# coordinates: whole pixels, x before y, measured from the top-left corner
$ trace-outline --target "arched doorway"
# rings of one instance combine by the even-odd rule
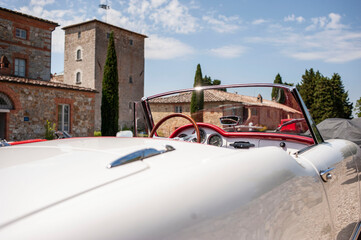
[[[5,139],[6,135],[6,129],[7,125],[6,118],[7,114],[9,114],[10,110],[15,109],[11,100],[5,93],[1,92],[0,93],[0,139]]]

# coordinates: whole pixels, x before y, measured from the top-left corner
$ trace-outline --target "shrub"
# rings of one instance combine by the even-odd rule
[[[45,129],[45,139],[50,140],[54,139],[55,138],[54,133],[56,128],[56,124],[54,122],[51,126],[51,122],[47,120],[46,119],[46,124],[44,125]]]

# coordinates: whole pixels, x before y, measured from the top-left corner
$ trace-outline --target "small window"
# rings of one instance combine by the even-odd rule
[[[27,31],[23,29],[16,28],[16,37],[19,38],[23,39],[27,39]]]
[[[258,112],[257,114],[257,110],[258,109],[254,108],[252,109],[251,110],[251,115],[253,116],[257,116]]]
[[[69,132],[70,128],[70,106],[67,104],[61,104],[59,105],[58,106],[58,130],[61,131],[65,131]]]
[[[16,76],[25,77],[25,76],[26,61],[23,59],[21,59],[15,58],[15,68],[14,75]]]
[[[182,106],[175,106],[175,113],[182,113]]]
[[[133,40],[131,38],[129,41],[130,46],[131,45],[133,45]]]
[[[107,39],[111,38],[110,37],[110,33],[107,33]]]
[[[81,50],[79,49],[78,48],[76,56],[77,60],[81,60]]]
[[[78,39],[82,38],[81,37],[81,31],[78,31]]]
[[[129,83],[133,83],[132,76],[129,76]]]
[[[76,84],[81,84],[81,74],[82,73],[78,72],[76,74]]]

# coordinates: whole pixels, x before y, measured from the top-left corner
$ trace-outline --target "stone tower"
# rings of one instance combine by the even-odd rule
[[[65,33],[64,72],[64,83],[94,89],[98,92],[95,98],[95,130],[100,130],[101,126],[101,101],[103,70],[107,54],[108,38],[113,30],[117,56],[119,87],[119,128],[131,127],[133,123],[133,101],[139,101],[144,94],[144,40],[147,36],[129,31],[125,29],[96,20],[92,20],[86,22],[64,27]]]

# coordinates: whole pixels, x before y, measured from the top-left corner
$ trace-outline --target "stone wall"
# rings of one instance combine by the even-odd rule
[[[169,115],[175,113],[175,106],[181,106],[182,108],[182,114],[184,114],[190,116],[190,104],[188,103],[176,104],[177,105],[172,104],[154,103],[150,103],[150,108],[152,112],[152,116],[153,118],[154,124],[157,124],[160,120]],[[190,123],[189,121],[183,118],[177,117],[168,120],[161,125],[157,131],[157,134],[162,137],[168,137],[178,128],[182,126]]]
[[[57,108],[58,104],[70,104],[70,134],[74,137],[93,136],[94,132],[94,104],[95,92],[93,91],[68,89],[59,87],[53,87],[22,83],[6,82],[0,82],[0,92],[5,93],[12,101],[15,108],[6,114],[6,140],[11,141],[39,138],[44,138],[46,119],[53,123],[58,124],[58,113]]]

